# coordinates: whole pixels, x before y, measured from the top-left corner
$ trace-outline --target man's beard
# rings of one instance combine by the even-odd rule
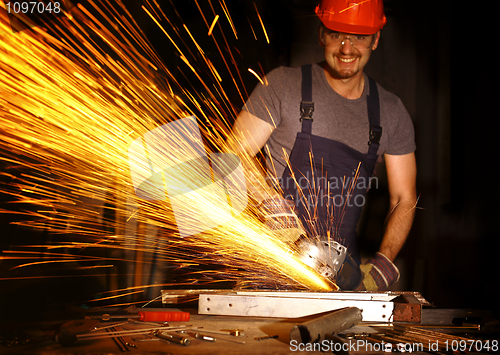
[[[354,77],[359,71],[359,69],[355,71],[351,70],[341,70],[341,71],[331,68],[331,74],[334,78],[339,79],[348,79]]]
[[[337,79],[349,79],[355,76],[359,73],[360,69],[358,65],[354,68],[349,68],[339,69],[332,65],[331,67],[331,71],[330,71],[332,76]],[[338,58],[342,57],[342,52],[341,54],[340,52],[333,55],[333,60],[336,61],[341,61]],[[361,61],[361,56],[357,55],[354,55],[357,61]]]

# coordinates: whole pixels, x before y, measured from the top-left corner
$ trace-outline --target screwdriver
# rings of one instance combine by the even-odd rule
[[[182,321],[190,321],[190,313],[186,312],[178,311],[140,311],[136,314],[117,315],[105,314],[99,316],[91,316],[90,318],[96,319],[100,319],[103,321],[108,321],[112,319],[136,319],[140,321],[149,322],[159,322]]]

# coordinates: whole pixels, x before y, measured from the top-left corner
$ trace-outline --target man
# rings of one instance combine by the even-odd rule
[[[285,198],[263,201],[263,208],[271,215],[293,214],[293,206],[309,236],[336,240],[346,247],[353,260],[359,263],[360,259],[357,243],[356,229],[368,184],[381,155],[385,159],[390,197],[390,211],[387,217],[385,231],[378,253],[365,264],[360,266],[362,278],[348,280],[339,285],[342,289],[373,290],[384,290],[399,278],[399,272],[393,262],[404,243],[412,225],[416,200],[416,173],[414,133],[411,119],[399,98],[383,89],[363,73],[372,52],[377,48],[380,38],[380,31],[386,22],[382,0],[372,0],[355,3],[345,0],[322,0],[315,10],[321,22],[318,33],[325,59],[322,63],[296,68],[278,68],[266,75],[268,84],[257,86],[235,122],[233,132],[242,149],[253,156],[266,145],[268,171],[279,181]]]

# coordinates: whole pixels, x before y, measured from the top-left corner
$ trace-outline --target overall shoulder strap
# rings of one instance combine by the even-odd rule
[[[368,77],[369,81],[369,95],[367,95],[367,101],[368,115],[370,127],[369,139],[368,143],[369,147],[369,151],[368,154],[372,154],[376,155],[378,150],[380,146],[380,140],[382,133],[382,128],[380,125],[380,104],[378,90],[376,82],[372,78]]]
[[[302,96],[300,106],[300,120],[302,123],[302,132],[305,133],[311,134],[312,130],[312,116],[314,109],[314,104],[312,100],[312,64],[308,64],[301,67],[302,76],[301,93]]]

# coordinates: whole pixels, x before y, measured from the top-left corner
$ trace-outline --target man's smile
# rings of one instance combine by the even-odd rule
[[[339,60],[344,63],[350,63],[357,59],[357,57],[351,58],[342,58],[338,57]]]

